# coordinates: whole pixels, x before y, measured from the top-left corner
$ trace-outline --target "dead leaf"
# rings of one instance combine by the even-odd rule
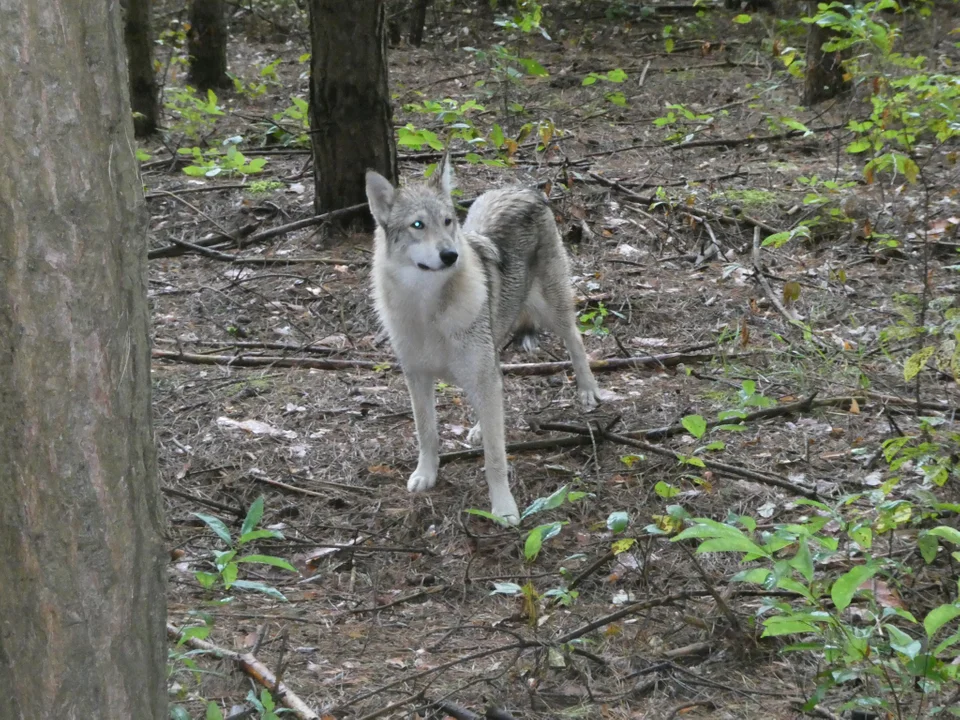
[[[849,410],[850,414],[859,414],[860,410],[859,405],[856,398],[852,398]]]

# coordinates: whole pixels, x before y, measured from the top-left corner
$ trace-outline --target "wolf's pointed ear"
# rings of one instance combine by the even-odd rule
[[[451,162],[449,156],[449,149],[448,147],[430,178],[430,183],[436,188],[449,197],[456,185]]]
[[[376,222],[382,227],[386,229],[395,196],[395,190],[390,181],[375,171],[368,170],[365,177],[366,181],[366,193],[371,213]]]

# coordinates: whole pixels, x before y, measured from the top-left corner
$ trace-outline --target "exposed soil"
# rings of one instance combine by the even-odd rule
[[[156,432],[169,526],[169,614],[174,625],[196,624],[197,610],[215,618],[210,642],[255,654],[312,707],[338,718],[444,717],[440,700],[481,713],[491,704],[521,718],[794,718],[818,671],[805,654],[780,655],[783,643],[756,639],[756,614],[771,598],[742,596],[729,580],[740,568],[729,554],[693,555],[683,546],[643,530],[675,503],[697,518],[749,514],[769,527],[807,514],[790,491],[617,445],[596,432],[594,442],[513,453],[514,491],[522,507],[568,483],[590,495],[527,520],[518,534],[464,511],[488,508],[481,458],[447,462],[435,491],[413,497],[404,487],[417,455],[408,394],[373,312],[369,290],[370,236],[360,231],[315,225],[242,250],[265,263],[236,265],[193,252],[149,261],[155,348],[186,353],[372,361],[376,368],[231,367],[156,359],[153,370]],[[739,407],[744,380],[778,403],[842,398],[795,413],[748,423],[745,432],[714,432],[698,443],[688,432],[652,442],[688,455],[705,442],[722,439],[726,448],[702,456],[779,478],[827,499],[876,486],[890,475],[878,454],[883,439],[917,431],[914,384],[903,383],[903,361],[916,345],[880,339],[900,318],[895,295],[923,291],[923,228],[942,228],[930,253],[929,290],[949,307],[957,292],[958,168],[947,147],[924,157],[929,193],[896,179],[865,185],[860,160],[843,152],[850,134],[836,129],[856,114],[862,95],[807,110],[798,108],[801,86],[767,50],[775,21],[759,14],[748,27],[732,23],[733,11],[605,18],[602,3],[570,3],[546,14],[552,38],[523,37],[519,54],[537,59],[551,75],[509,84],[506,113],[502,89],[464,46],[485,48],[506,37],[474,3],[436,3],[422,49],[401,43],[389,49],[397,124],[443,130],[434,117],[400,109],[413,101],[473,98],[487,109],[470,117],[486,133],[496,121],[514,138],[525,123],[550,119],[558,131],[541,151],[527,137],[507,168],[457,162],[464,199],[506,183],[540,184],[550,195],[573,259],[580,313],[604,307],[609,314],[584,340],[592,359],[686,352],[686,363],[597,372],[601,386],[622,396],[588,418],[581,415],[570,373],[504,377],[509,443],[571,436],[557,431],[534,433],[529,422],[589,424],[623,434]],[[145,170],[153,249],[255,224],[258,231],[314,215],[309,153],[274,146],[260,180],[279,180],[283,187],[256,194],[237,179],[190,179],[172,163],[150,162]],[[304,20],[297,11],[234,11],[230,71],[252,82],[278,56],[278,81],[256,99],[225,91],[219,98],[230,110],[207,141],[244,134],[247,148],[260,147],[255,126],[308,92]],[[206,591],[195,577],[223,546],[193,512],[217,515],[237,534],[247,506],[265,496],[264,526],[282,531],[286,539],[254,541],[251,551],[292,560],[300,575],[262,565],[243,565],[240,578],[270,584],[289,602],[255,592]],[[833,206],[847,213],[818,225],[812,238],[760,251],[772,298],[783,302],[785,285],[800,292],[789,308],[814,330],[811,340],[783,317],[757,279],[752,252],[754,228],[786,230]],[[175,675],[184,707],[201,718],[204,698],[241,706],[251,682],[225,665],[219,675]],[[458,388],[443,387],[437,399],[443,453],[464,450],[472,418]],[[949,567],[921,566],[898,590],[916,615],[947,598]],[[952,421],[960,396],[954,379],[932,367],[921,374],[926,413]],[[943,40],[950,18],[915,25],[909,40],[929,55],[960,61],[956,48]],[[540,594],[576,580],[579,595],[569,607],[494,593],[496,583],[528,584]],[[606,518],[614,511],[628,512],[636,545],[612,560]],[[525,530],[556,519],[567,523],[531,563],[524,559]],[[544,336],[536,355],[505,349],[504,364],[566,359],[558,339]],[[812,176],[846,183],[827,208],[803,204]],[[401,148],[402,175],[415,178],[437,155]],[[657,128],[672,102],[713,118]],[[557,640],[636,601],[650,602],[567,643]],[[792,116],[817,132],[786,137],[769,120]],[[581,86],[586,73],[626,69],[627,81]],[[730,140],[681,149],[664,140],[680,126],[696,141]],[[231,427],[222,420],[265,422],[273,436]],[[894,251],[865,235],[872,231],[901,241]],[[674,52],[664,52],[663,26],[676,33]],[[627,97],[623,108],[603,98],[618,89]],[[158,160],[169,156],[159,143],[147,144]],[[167,82],[182,82],[173,64]],[[661,205],[648,203],[662,185]]]

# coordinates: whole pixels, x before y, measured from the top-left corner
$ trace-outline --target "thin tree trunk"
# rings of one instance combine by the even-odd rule
[[[146,256],[142,191],[135,160],[119,3],[94,0],[0,1],[0,155],[5,169],[0,174],[0,651],[0,717],[18,720],[84,718],[167,719],[164,562],[161,541],[161,509],[151,423]]]
[[[231,81],[227,74],[227,61],[226,54],[228,34],[223,0],[192,0],[190,18],[191,27],[188,38],[188,51],[190,58],[189,78],[192,83],[202,90],[230,87]]]
[[[430,0],[415,0],[411,11],[411,15],[409,36],[409,40],[412,45],[418,47],[422,44],[426,19],[426,15]]]
[[[316,210],[318,214],[366,202],[364,173],[372,168],[395,182],[397,163],[387,76],[384,0],[310,0],[312,51],[312,71],[310,109],[313,143]]]
[[[833,30],[811,23],[808,27],[806,54],[807,63],[803,101],[807,105],[813,105],[828,99],[832,99],[849,88],[849,82],[845,79],[842,65],[843,55],[840,51],[826,52],[822,46],[834,36]],[[812,17],[817,13],[817,2],[807,2],[808,15]]]
[[[130,100],[134,116],[134,128],[137,137],[145,137],[155,133],[159,120],[159,101],[153,54],[153,43],[151,31],[151,0],[126,0],[125,7],[124,39],[127,52]]]

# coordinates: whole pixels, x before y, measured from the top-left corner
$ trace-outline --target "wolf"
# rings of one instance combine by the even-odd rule
[[[581,403],[586,411],[615,396],[599,388],[590,367],[575,319],[568,258],[551,210],[540,191],[515,187],[488,191],[476,199],[461,227],[450,195],[455,183],[449,158],[445,155],[429,180],[395,189],[387,179],[372,170],[366,173],[366,193],[375,224],[372,276],[375,307],[399,359],[411,397],[419,448],[418,463],[406,486],[410,492],[426,491],[436,484],[439,461],[439,446],[434,393],[437,378],[462,388],[480,421],[467,437],[472,442],[482,442],[492,512],[514,526],[519,522],[519,510],[509,487],[499,350],[518,332],[528,346],[540,326],[561,337],[571,358]]]

